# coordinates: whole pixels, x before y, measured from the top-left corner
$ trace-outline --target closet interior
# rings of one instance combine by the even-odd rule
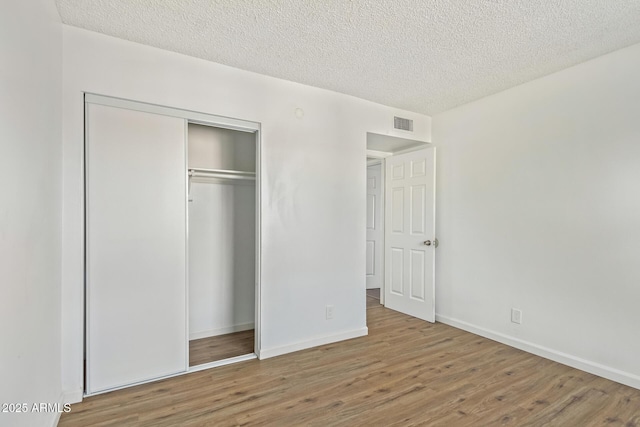
[[[229,358],[254,353],[255,283],[255,215],[256,188],[255,184],[256,158],[256,134],[192,123],[188,123],[188,202],[189,348],[189,366],[195,366]]]

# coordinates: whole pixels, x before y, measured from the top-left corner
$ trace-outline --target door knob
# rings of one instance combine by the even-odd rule
[[[429,246],[431,246],[432,243],[431,240],[426,240],[425,242],[424,240],[424,245]]]

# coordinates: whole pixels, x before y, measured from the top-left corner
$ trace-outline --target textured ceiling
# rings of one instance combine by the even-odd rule
[[[553,72],[640,41],[640,0],[265,0],[57,0],[61,18],[65,23],[129,40],[264,74],[352,95],[386,105],[431,115]]]

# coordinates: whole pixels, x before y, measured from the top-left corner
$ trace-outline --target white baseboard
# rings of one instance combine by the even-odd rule
[[[51,422],[51,426],[53,427],[57,427],[59,423],[62,413],[62,412],[57,411],[55,412],[51,412],[53,416],[53,418]],[[58,408],[63,408],[65,403],[70,403],[65,400],[66,398],[66,394],[65,392],[61,392],[57,404],[58,402]]]
[[[189,339],[192,340],[211,337],[226,334],[254,329],[254,322],[242,324],[233,325],[226,327],[207,330],[195,332],[190,333]]]
[[[603,365],[533,343],[516,338],[459,320],[436,314],[436,321],[505,344],[536,355],[610,380],[638,389],[640,389],[640,376],[636,375]]]
[[[290,353],[310,348],[333,343],[359,337],[368,335],[368,328],[364,327],[359,329],[348,331],[333,335],[318,337],[313,339],[283,346],[266,349],[260,349],[258,356],[259,359],[265,359]]]
[[[61,413],[59,412],[52,412],[53,416],[52,424],[52,427],[57,427],[59,423],[61,417]]]

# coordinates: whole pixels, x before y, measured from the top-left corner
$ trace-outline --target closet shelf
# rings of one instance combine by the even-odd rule
[[[256,176],[255,172],[239,171],[232,170],[212,169],[193,168],[189,168],[188,173],[190,177],[215,178],[221,179],[242,180],[255,180]]]

